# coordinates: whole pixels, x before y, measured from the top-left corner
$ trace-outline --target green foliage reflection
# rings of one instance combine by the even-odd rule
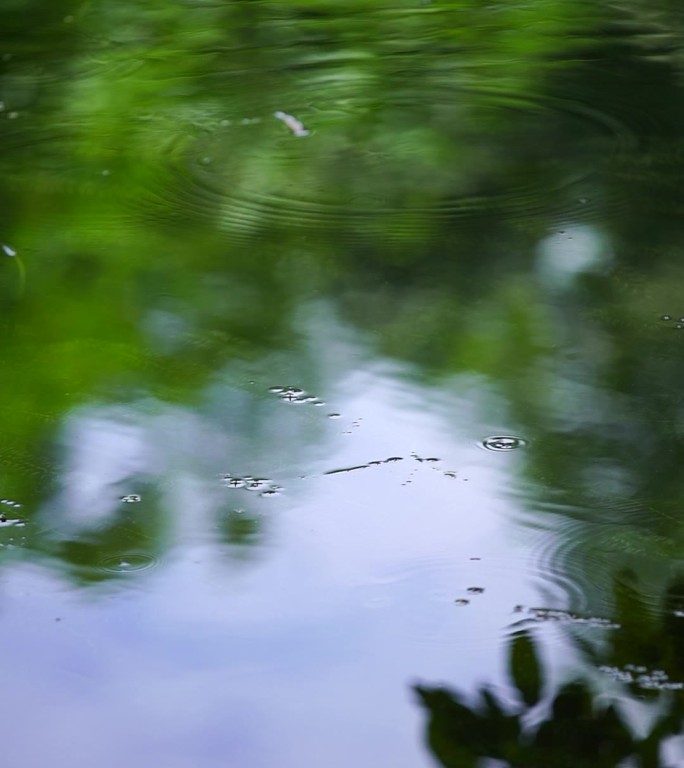
[[[427,741],[432,753],[445,768],[462,768],[479,766],[484,758],[499,760],[511,768],[572,768],[577,765],[614,768],[628,759],[637,759],[642,767],[663,768],[660,750],[664,739],[680,733],[682,710],[681,699],[660,695],[664,703],[646,735],[637,735],[624,708],[619,707],[617,699],[608,703],[600,700],[588,682],[574,680],[566,683],[543,703],[544,716],[536,709],[537,695],[531,696],[528,681],[540,677],[540,664],[533,637],[523,633],[512,639],[510,647],[510,674],[521,703],[513,707],[486,688],[478,690],[476,703],[471,705],[462,695],[444,688],[416,686],[415,693],[428,714]],[[521,643],[525,648],[524,656],[520,651]]]

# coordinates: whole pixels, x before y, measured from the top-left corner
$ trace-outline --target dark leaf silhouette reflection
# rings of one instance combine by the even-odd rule
[[[682,704],[678,696],[661,692],[661,704],[648,732],[636,734],[624,712],[625,696],[608,697],[605,691],[598,693],[590,682],[579,677],[566,682],[550,696],[542,697],[543,670],[535,640],[529,632],[524,631],[511,638],[509,645],[509,674],[519,703],[511,705],[509,696],[502,700],[486,686],[478,690],[475,700],[447,687],[413,686],[419,701],[428,713],[427,742],[435,758],[446,768],[464,768],[484,765],[486,760],[495,760],[511,768],[573,768],[580,766],[614,768],[622,764],[664,768],[670,764],[662,762],[661,748],[664,739],[681,733]],[[636,694],[630,703],[639,703]]]

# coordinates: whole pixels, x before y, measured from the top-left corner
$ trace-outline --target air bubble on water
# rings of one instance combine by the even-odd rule
[[[271,481],[265,478],[251,478],[245,485],[246,489],[252,491],[261,490],[268,486]]]
[[[260,497],[264,497],[269,498],[281,495],[283,488],[279,486],[272,486],[268,488],[260,493]]]
[[[117,556],[112,556],[104,559],[99,564],[101,569],[111,573],[123,574],[145,570],[156,564],[156,559],[150,555],[133,553],[128,553]]]
[[[454,601],[454,605],[460,606],[464,606],[468,605],[470,601],[466,599],[462,598],[459,598]]]
[[[473,594],[483,594],[485,590],[483,587],[479,587],[473,586],[467,588],[467,592]]]
[[[661,320],[666,321],[666,322],[672,320],[672,316],[668,314],[665,314],[661,316]]]
[[[274,386],[269,388],[269,392],[277,395],[281,400],[293,404],[309,404],[315,406],[322,406],[326,403],[315,395],[307,392],[303,389],[299,387],[289,386],[284,387],[280,386]]]
[[[232,124],[230,120],[226,119],[224,119],[220,121],[220,126],[223,127],[227,127],[231,125]]]
[[[15,249],[8,245],[3,243],[1,247],[3,251],[6,255],[11,257],[15,257],[17,253]]]
[[[684,618],[684,610],[680,609],[676,609],[672,612],[674,616],[680,618]]]
[[[138,494],[128,494],[121,497],[121,502],[126,503],[136,503],[141,501],[141,496]]]
[[[588,203],[589,199],[585,197],[582,197],[578,198],[578,203],[582,205],[584,205]]]
[[[102,177],[106,177],[110,175],[110,171],[108,169],[104,169],[101,173]]]
[[[331,413],[327,414],[328,418],[333,419],[337,419],[341,418],[341,414],[339,413]]]
[[[280,394],[281,399],[287,402],[292,402],[301,401],[302,396],[304,396],[304,390],[296,387],[285,387]]]
[[[249,475],[238,477],[227,473],[222,476],[222,482],[228,487],[232,489],[243,489],[249,492],[253,492],[260,496],[274,496],[279,494],[283,489],[268,478],[256,477]]]
[[[677,323],[675,327],[676,329],[680,330],[684,328],[684,324],[680,323]]]
[[[225,485],[226,485],[230,488],[244,488],[246,484],[244,479],[240,477],[235,477],[229,474],[225,474],[222,479]]]
[[[508,436],[491,436],[484,439],[481,443],[482,447],[490,451],[503,452],[514,450],[523,447],[527,444],[525,440],[519,437],[507,435]]]
[[[0,513],[0,527],[26,527],[26,520],[19,518],[8,518],[4,513]]]

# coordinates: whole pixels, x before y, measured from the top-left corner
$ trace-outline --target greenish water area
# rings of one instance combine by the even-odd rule
[[[684,8],[667,0],[483,2],[479,0],[90,0],[3,0],[0,9],[0,687],[3,765],[84,768],[349,768],[576,768],[678,768],[684,761]]]

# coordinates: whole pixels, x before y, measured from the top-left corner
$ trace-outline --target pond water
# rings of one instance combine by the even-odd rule
[[[549,0],[507,5],[468,0],[353,0],[343,5],[316,0],[132,0],[113,2],[11,0],[0,9],[0,353],[3,398],[0,407],[0,657],[4,761],[11,766],[218,768],[502,766],[684,766],[684,221],[684,12],[672,2]]]

